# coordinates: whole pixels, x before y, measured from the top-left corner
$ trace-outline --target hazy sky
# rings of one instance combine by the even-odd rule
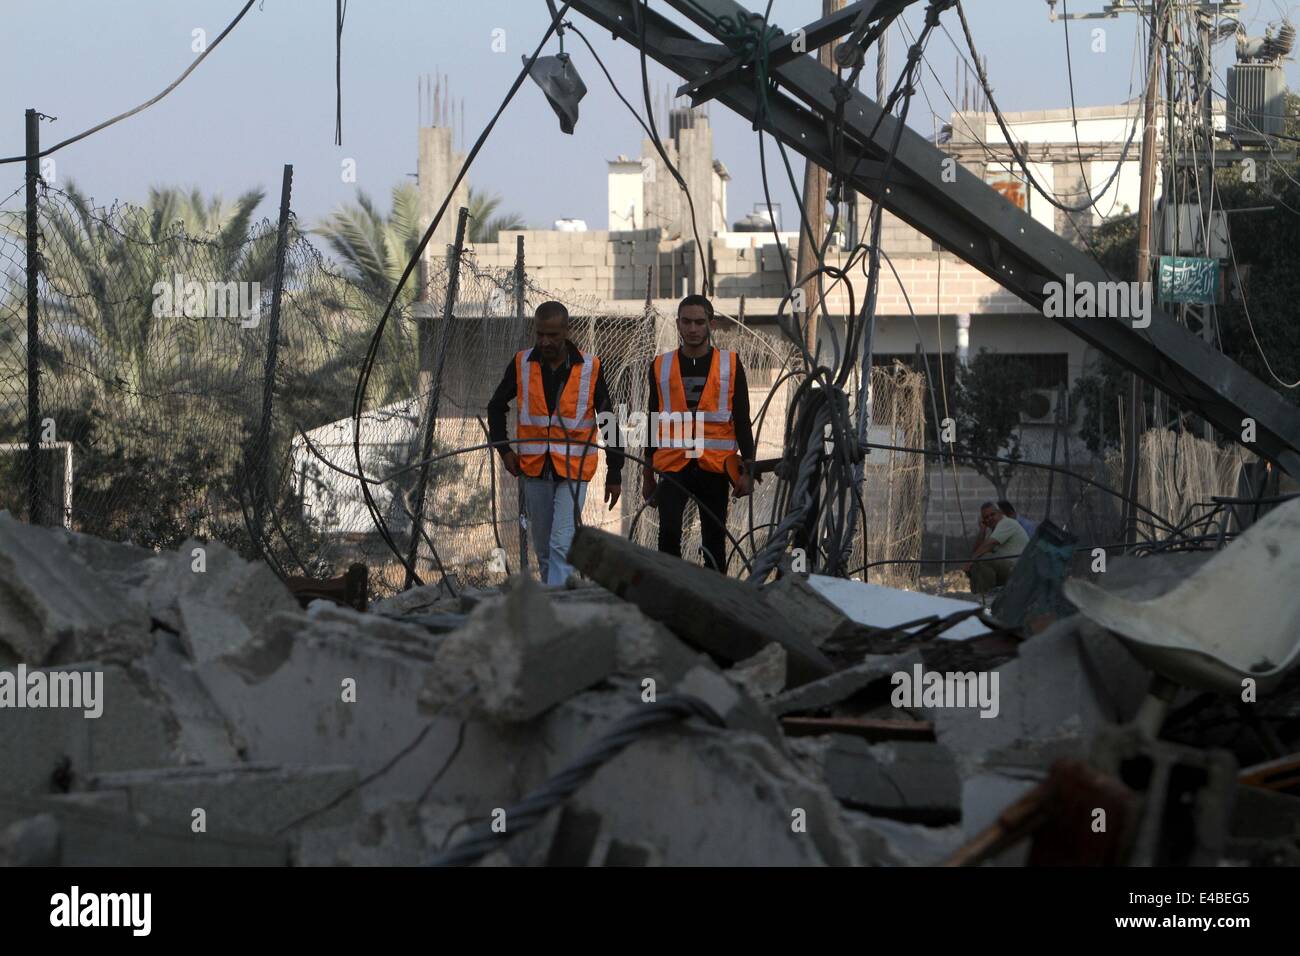
[[[193,187],[229,198],[259,185],[268,191],[261,213],[274,218],[282,164],[295,164],[294,210],[309,226],[363,188],[387,208],[390,189],[416,169],[417,77],[427,73],[448,74],[453,97],[464,100],[467,137],[471,143],[497,106],[549,20],[544,0],[350,0],[343,41],[343,146],[334,146],[334,3],[329,0],[261,0],[214,53],[176,91],[147,111],[55,154],[58,186],[71,180],[101,203],[143,200],[150,185]],[[156,95],[194,59],[192,30],[203,28],[211,42],[243,4],[234,0],[1,0],[0,62],[9,118],[0,118],[0,155],[23,153],[23,108],[34,107],[59,119],[41,126],[46,146]],[[641,132],[576,36],[566,43],[589,90],[575,134],[566,137],[537,87],[527,82],[505,113],[470,173],[472,185],[497,193],[533,227],[548,228],[557,217],[583,217],[593,229],[607,226],[606,161],[620,154],[638,155]],[[1063,23],[1050,21],[1045,0],[965,0],[978,47],[987,57],[995,95],[1005,111],[1068,106]],[[1135,16],[1070,24],[1077,105],[1116,104],[1136,94],[1139,86],[1134,59]],[[730,169],[729,219],[739,219],[762,198],[755,136],[747,121],[714,104],[715,153]],[[954,98],[956,49],[941,29],[929,43],[923,89],[912,105],[911,124],[928,135],[933,126],[931,108],[946,122]],[[638,59],[635,51],[571,11],[570,17],[595,45],[625,95],[641,107]],[[820,0],[775,0],[771,20],[787,30],[817,18]],[[1279,0],[1252,0],[1246,19],[1254,34],[1294,6]],[[0,166],[0,200],[22,186],[22,165]],[[909,39],[896,28],[890,50],[891,80],[901,68]],[[772,175],[773,198],[792,210],[791,194],[783,175]],[[651,83],[676,88],[680,80],[651,62]],[[1092,53],[1090,30],[1098,25],[1106,30],[1106,53]],[[357,183],[342,182],[341,163],[346,157],[356,160]],[[1104,0],[1073,0],[1070,11],[1100,10]],[[493,30],[505,30],[506,53],[492,52]],[[955,10],[941,18],[953,37],[961,38]],[[925,3],[919,1],[906,17],[914,33]],[[1232,56],[1230,43],[1215,48],[1221,64]],[[663,0],[651,0],[651,8],[670,13]],[[1293,87],[1298,76],[1293,62],[1286,68]],[[868,66],[866,83],[874,86],[874,66]]]

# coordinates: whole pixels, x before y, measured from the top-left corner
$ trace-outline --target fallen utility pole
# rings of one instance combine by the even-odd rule
[[[857,89],[844,89],[836,76],[811,57],[792,52],[827,42],[851,30],[858,19],[877,20],[905,9],[909,0],[861,0],[835,15],[769,42],[769,77],[774,84],[761,103],[748,62],[727,45],[726,24],[755,22],[755,14],[732,0],[667,0],[681,15],[708,31],[716,42],[707,42],[656,11],[635,9],[636,0],[573,0],[571,7],[633,46],[640,44],[643,24],[645,53],[687,80],[697,102],[710,97],[755,122],[791,148],[844,178],[846,183],[1039,310],[1055,288],[1112,282],[1109,274],[1090,256],[1033,219],[959,164],[945,177],[946,154],[881,109],[881,105]],[[1139,328],[1124,320],[1052,316],[1053,320],[1188,407],[1193,407],[1223,433],[1241,439],[1243,417],[1255,421],[1256,435],[1250,449],[1300,477],[1300,413],[1273,390],[1153,306],[1149,325]],[[835,155],[824,117],[835,116],[837,96],[844,99],[846,147]],[[900,137],[886,176],[885,166],[895,134]]]

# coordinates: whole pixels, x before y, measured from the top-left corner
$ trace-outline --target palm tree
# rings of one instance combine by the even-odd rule
[[[471,187],[469,191],[469,200],[468,205],[470,218],[469,239],[470,243],[496,243],[500,231],[524,229],[526,225],[519,213],[511,212],[494,215],[503,200],[499,195],[482,192]]]
[[[359,191],[356,203],[342,205],[315,228],[342,263],[345,277],[377,300],[387,302],[415,251],[424,230],[419,218],[419,192],[415,184],[403,182],[393,188],[391,210],[386,217],[364,191]],[[415,300],[416,284],[408,281],[399,303],[405,305]]]
[[[198,530],[194,520],[177,517],[181,512],[210,513],[209,503],[224,499],[260,404],[257,385],[266,350],[266,325],[245,327],[237,316],[174,316],[159,308],[158,284],[170,287],[176,274],[185,281],[257,284],[269,289],[274,281],[276,230],[256,227],[252,218],[263,197],[262,190],[247,191],[232,203],[170,188],[152,188],[145,206],[99,209],[71,183],[64,192],[49,190],[41,206],[41,415],[55,420],[58,439],[73,440],[78,463],[74,499],[82,529],[112,536],[128,533],[145,544],[168,544]],[[9,231],[23,228],[21,215],[5,224]]]

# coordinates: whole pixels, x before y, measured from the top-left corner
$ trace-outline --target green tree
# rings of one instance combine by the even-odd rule
[[[954,449],[959,458],[972,455],[1001,456],[1011,460],[1006,462],[967,458],[965,462],[994,486],[998,498],[1005,498],[1016,464],[1021,457],[1019,427],[1026,394],[1032,386],[1033,378],[1030,369],[1014,357],[981,349],[966,365],[958,369],[953,397],[952,412],[955,426]]]
[[[523,218],[516,212],[496,213],[503,199],[495,193],[487,193],[471,188],[469,192],[469,243],[496,243],[500,232],[504,230],[517,230],[526,228]]]
[[[403,182],[392,188],[391,210],[385,215],[364,191],[359,191],[356,202],[342,205],[315,228],[341,262],[344,276],[371,297],[387,304],[428,225],[420,222],[418,189],[413,183]],[[416,282],[408,280],[398,304],[405,306],[414,301],[418,290]]]
[[[250,449],[260,416],[262,370],[267,350],[267,322],[244,324],[241,316],[175,315],[160,307],[178,274],[184,282],[248,283],[269,290],[275,279],[276,229],[253,220],[263,191],[249,190],[230,204],[195,190],[154,187],[144,205],[99,209],[72,183],[65,191],[47,190],[41,196],[41,416],[52,420],[56,439],[73,443],[73,517],[79,530],[156,547],[174,547],[190,536],[219,538],[247,553],[252,549],[238,505],[251,454],[259,461],[275,461],[274,448]],[[6,367],[26,353],[25,327],[11,322],[2,327],[9,347],[0,349],[6,377],[25,378],[25,368]],[[9,441],[23,435],[21,408],[2,424]],[[21,276],[12,276],[5,295],[14,302],[25,296]],[[20,213],[4,222],[12,240],[26,229]],[[6,504],[22,512],[26,505],[11,496],[24,482],[11,480]],[[15,455],[5,465],[16,475],[27,463]],[[301,529],[289,521],[285,532],[292,536]]]

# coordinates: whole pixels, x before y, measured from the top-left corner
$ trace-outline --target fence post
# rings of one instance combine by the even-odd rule
[[[269,449],[274,390],[274,380],[278,357],[278,334],[289,221],[293,168],[292,164],[284,164],[274,276],[264,376],[261,419],[253,453],[262,456],[256,470],[257,486],[254,491],[254,547],[257,554],[262,555],[264,511],[268,504],[269,486],[268,476],[272,463]]]
[[[25,111],[26,137],[26,282],[27,304],[27,424],[28,496],[28,520],[32,525],[41,524],[44,516],[40,461],[39,340],[38,284],[39,272],[37,183],[39,176],[39,114],[34,108]]]
[[[451,331],[452,316],[458,293],[459,272],[468,218],[468,208],[460,207],[455,240],[449,256],[449,272],[440,330],[437,363],[432,376],[420,461],[422,462],[415,491],[415,506],[412,512],[412,527],[407,557],[404,589],[411,587],[415,578],[415,563],[421,541],[425,508],[425,502],[434,444],[441,383]]]
[[[525,238],[521,234],[517,236],[515,271],[515,308],[516,318],[522,323],[525,318],[526,305],[525,300]],[[516,479],[518,502],[519,565],[522,574],[527,575],[529,566],[527,543],[527,531],[525,525],[525,505],[524,486],[522,477]],[[493,459],[493,468],[497,464]]]

